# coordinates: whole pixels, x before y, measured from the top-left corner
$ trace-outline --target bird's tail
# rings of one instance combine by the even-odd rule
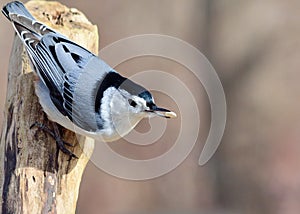
[[[15,1],[7,4],[3,7],[2,12],[10,21],[13,21],[13,18],[10,16],[19,15],[25,17],[29,18],[27,19],[35,20],[34,18],[21,2]]]
[[[33,49],[35,49],[35,45],[39,42],[42,36],[49,33],[55,33],[53,30],[41,23],[35,20],[35,19],[25,7],[22,2],[15,1],[7,4],[2,8],[2,12],[12,23],[18,35],[26,46],[30,46]]]

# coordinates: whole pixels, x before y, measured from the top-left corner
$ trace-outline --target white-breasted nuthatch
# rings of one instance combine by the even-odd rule
[[[77,133],[107,142],[116,140],[130,132],[141,119],[145,117],[156,115],[168,118],[176,117],[175,113],[165,109],[157,107],[151,94],[148,90],[121,75],[99,58],[84,48],[68,39],[68,38],[37,21],[33,17],[21,2],[16,1],[7,4],[3,7],[2,12],[12,23],[14,28],[24,45],[32,64],[33,69],[37,74],[39,79],[35,84],[36,90],[40,103],[49,119]]]

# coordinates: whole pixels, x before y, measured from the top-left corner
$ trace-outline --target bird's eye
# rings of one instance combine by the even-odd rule
[[[130,99],[128,100],[129,104],[133,107],[136,107],[137,104],[134,100]]]

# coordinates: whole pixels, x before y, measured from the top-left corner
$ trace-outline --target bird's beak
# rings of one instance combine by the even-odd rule
[[[161,117],[170,118],[175,118],[177,117],[176,113],[166,109],[155,106],[153,106],[150,111],[149,109],[147,112],[151,112]]]

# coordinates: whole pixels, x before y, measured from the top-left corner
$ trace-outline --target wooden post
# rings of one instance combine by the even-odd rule
[[[69,149],[80,158],[69,160],[68,156],[59,151],[54,140],[47,134],[36,128],[30,129],[31,124],[35,122],[39,122],[51,127],[51,123],[43,112],[34,91],[34,77],[26,54],[20,40],[16,37],[14,41],[12,53],[11,54],[8,77],[8,86],[5,110],[5,119],[2,131],[0,145],[0,213],[6,214],[13,213],[75,213],[76,206],[81,178],[86,165],[94,147],[94,140],[87,138],[78,138],[73,132],[63,129],[62,132],[63,139],[76,146]],[[91,24],[83,14],[75,9],[70,9],[56,2],[38,1],[30,1],[26,5],[34,17],[45,24],[67,36],[72,40],[78,43],[97,54],[98,48],[98,40],[97,27]]]

